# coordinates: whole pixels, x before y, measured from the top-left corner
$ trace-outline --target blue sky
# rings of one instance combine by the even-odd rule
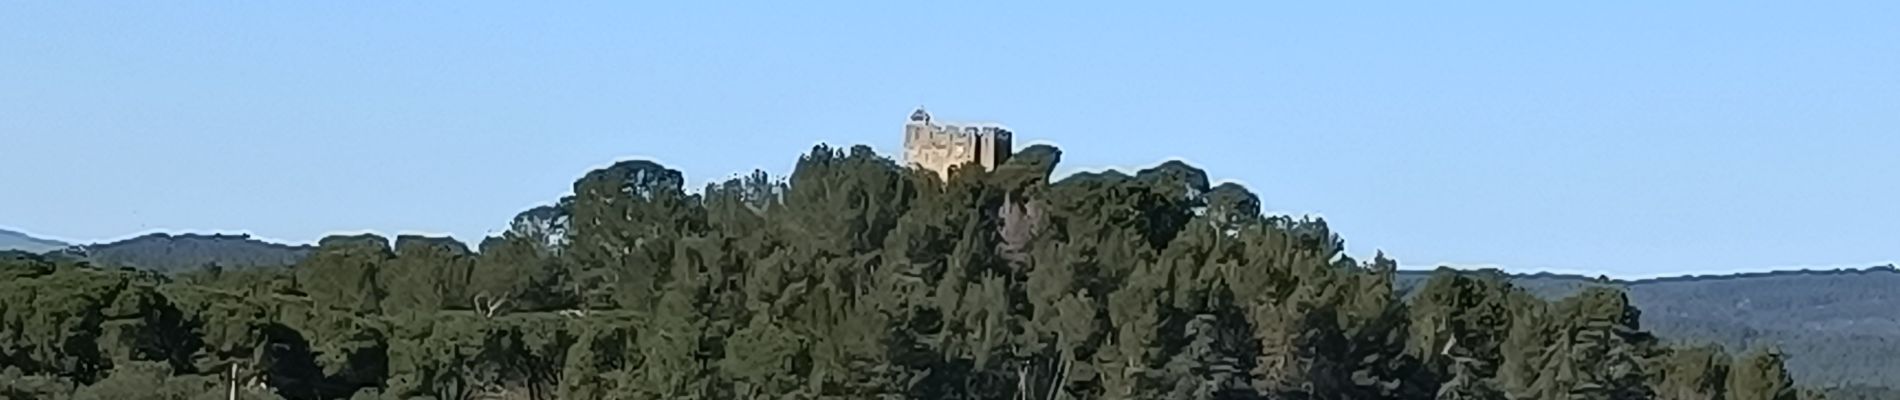
[[[1272,211],[1325,215],[1357,255],[1383,250],[1409,265],[1490,264],[1513,270],[1601,271],[1623,276],[1885,262],[1900,250],[1900,3],[1883,1],[1808,3],[1720,1],[1557,4],[1272,5],[1268,4],[1127,5],[1099,2],[738,5],[564,3],[558,7],[497,3],[11,3],[0,7],[0,185],[0,225],[71,240],[113,239],[148,231],[247,231],[264,237],[303,242],[337,231],[438,232],[473,240],[501,228],[515,212],[558,197],[586,170],[628,157],[654,157],[699,183],[758,168],[782,173],[813,143],[869,144],[888,154],[899,147],[901,123],[912,107],[925,104],[942,119],[998,121],[1014,127],[1020,139],[1053,141],[1065,150],[1065,169],[1147,165],[1177,157],[1254,188]]]

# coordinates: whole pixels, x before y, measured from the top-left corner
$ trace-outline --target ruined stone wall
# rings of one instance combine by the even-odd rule
[[[992,124],[975,124],[939,123],[932,121],[929,115],[919,110],[914,112],[905,126],[905,161],[912,166],[934,171],[947,180],[950,168],[973,162],[985,169],[992,169],[1006,160],[1013,151],[1012,134],[1007,128]]]

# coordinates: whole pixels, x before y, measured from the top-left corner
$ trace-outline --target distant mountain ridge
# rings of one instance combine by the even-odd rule
[[[125,267],[165,272],[182,272],[214,265],[229,268],[290,266],[300,262],[314,250],[315,246],[278,244],[257,239],[247,234],[179,234],[153,233],[115,242],[82,246],[78,248],[84,257],[95,263],[117,267]]]
[[[60,241],[35,237],[22,232],[0,229],[0,251],[13,250],[40,253],[61,249],[70,245]]]

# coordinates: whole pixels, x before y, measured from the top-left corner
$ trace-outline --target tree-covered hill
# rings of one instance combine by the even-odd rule
[[[1813,382],[1875,385],[1900,388],[1900,274],[1890,267],[1862,270],[1776,273],[1722,278],[1654,280],[1630,284],[1631,299],[1646,310],[1645,322],[1651,329],[1685,341],[1718,343],[1730,348],[1775,345],[1790,353],[1790,371]]]
[[[298,263],[313,250],[313,246],[294,246],[262,241],[243,234],[178,234],[154,233],[114,242],[82,246],[78,250],[83,256],[99,264],[169,273],[194,270],[210,266],[233,268],[275,266],[288,266]]]
[[[1733,349],[1777,346],[1791,354],[1788,361],[1791,372],[1803,381],[1830,386],[1859,385],[1900,388],[1900,305],[1900,273],[1892,265],[1860,269],[1767,272],[1712,276],[1691,276],[1635,280],[1602,280],[1586,276],[1554,274],[1501,274],[1495,271],[1479,272],[1499,276],[1541,297],[1554,299],[1572,295],[1590,287],[1612,287],[1627,291],[1634,305],[1645,311],[1641,318],[1646,328],[1680,343],[1713,344]],[[1402,290],[1422,284],[1431,274],[1423,271],[1403,271],[1397,281]]]
[[[933,172],[909,170],[861,145],[848,150],[819,146],[802,156],[788,178],[758,173],[690,190],[682,173],[648,161],[626,161],[585,173],[566,198],[516,215],[508,231],[473,246],[445,238],[354,236],[325,237],[308,256],[289,268],[211,269],[171,275],[18,252],[0,256],[0,393],[15,398],[210,399],[234,387],[245,398],[334,399],[1609,399],[1813,399],[1822,394],[1800,388],[1785,370],[1786,351],[1677,345],[1647,329],[1632,296],[1613,287],[1592,287],[1559,299],[1544,299],[1498,276],[1441,272],[1402,295],[1395,261],[1376,253],[1354,258],[1324,220],[1262,214],[1258,195],[1236,184],[1211,185],[1205,172],[1181,163],[1049,179],[1061,155],[1054,147],[1032,146],[993,171],[964,168],[943,179]]]

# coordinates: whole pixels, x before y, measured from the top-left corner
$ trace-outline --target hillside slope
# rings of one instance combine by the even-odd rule
[[[1633,304],[1643,311],[1641,324],[1659,335],[1683,343],[1717,344],[1733,351],[1766,346],[1780,347],[1788,356],[1788,365],[1800,380],[1823,386],[1855,384],[1900,388],[1900,306],[1900,271],[1889,266],[1855,270],[1813,271],[1788,271],[1720,276],[1677,277],[1629,281],[1602,281],[1584,276],[1547,274],[1511,275],[1490,271],[1472,272],[1501,275],[1530,292],[1544,298],[1562,298],[1593,286],[1615,286],[1629,291]],[[1408,292],[1429,277],[1429,272],[1406,271],[1399,276],[1399,288]]]
[[[1662,335],[1679,340],[1720,344],[1731,349],[1761,346],[1778,346],[1789,354],[1787,363],[1798,378],[1813,383],[1856,383],[1900,387],[1900,305],[1900,273],[1889,267],[1864,270],[1772,273],[1710,278],[1681,278],[1634,282],[1629,285],[1632,301],[1644,310],[1643,325]]]
[[[0,229],[0,251],[14,250],[35,253],[41,253],[64,248],[69,245],[59,241],[39,238],[20,232]]]
[[[156,233],[116,242],[84,246],[85,255],[93,262],[108,266],[136,268],[164,272],[180,272],[212,265],[227,267],[286,266],[299,262],[314,249],[310,246],[294,246],[262,241],[243,234],[230,235],[222,234],[187,234],[175,235]]]

